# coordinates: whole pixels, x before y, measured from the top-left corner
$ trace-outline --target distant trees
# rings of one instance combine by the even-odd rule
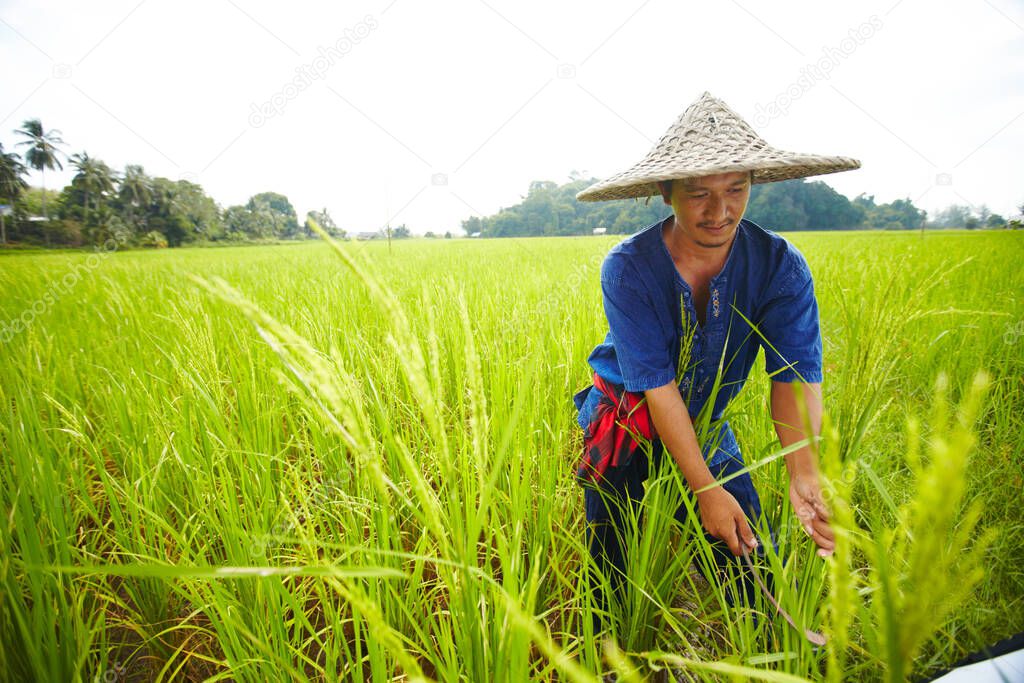
[[[161,232],[154,230],[148,232],[139,239],[139,246],[147,248],[165,248],[169,246],[169,243],[166,238]]]
[[[249,210],[259,212],[269,220],[272,226],[270,236],[289,239],[297,237],[299,229],[296,211],[286,196],[275,192],[262,192],[251,197],[246,205]]]
[[[173,191],[175,208],[185,219],[190,226],[191,238],[215,241],[224,238],[224,229],[220,209],[214,200],[206,194],[201,186],[188,180],[168,181],[164,179],[157,179],[173,185]],[[292,216],[294,221],[294,209],[292,209]]]
[[[780,231],[799,230],[877,229],[907,230],[925,227],[986,228],[1016,227],[1021,225],[1020,220],[1009,222],[983,205],[976,207],[954,205],[938,212],[933,220],[927,221],[928,214],[907,198],[879,204],[873,195],[861,194],[851,201],[822,181],[794,180],[754,185],[745,214],[746,218],[767,228]],[[597,180],[575,174],[562,186],[550,181],[534,181],[520,203],[487,217],[469,217],[461,223],[466,234],[490,237],[589,234],[596,228],[605,228],[610,235],[631,233],[671,214],[671,208],[665,205],[660,196],[648,199],[589,203],[576,202],[574,195]]]
[[[139,165],[128,165],[123,175],[118,174],[102,161],[83,152],[72,156],[72,162],[77,171],[71,182],[61,193],[57,201],[57,215],[62,220],[63,231],[51,224],[47,227],[51,234],[57,234],[74,245],[80,239],[97,245],[118,234],[129,240],[141,241],[144,237],[153,242],[150,232],[159,232],[171,247],[199,239],[215,240],[224,237],[219,207],[199,186],[186,180],[173,181],[162,177],[150,178]]]
[[[256,216],[244,206],[236,205],[227,208],[223,214],[223,218],[226,234],[229,239],[243,239],[246,237],[261,237],[263,232],[258,225]]]
[[[346,236],[346,232],[338,227],[326,208],[318,211],[314,210],[307,212],[307,216],[303,227],[305,236],[314,237],[317,235],[310,226],[310,219],[314,221],[330,235],[333,237],[343,238]]]
[[[965,205],[951,205],[937,212],[931,222],[932,227],[964,227],[968,218],[971,217],[971,211],[969,206]]]
[[[1002,216],[993,212],[985,205],[974,207],[967,205],[960,205],[954,204],[936,212],[927,225],[934,228],[959,228],[974,229],[985,228],[992,229],[1008,227],[1011,222]]]
[[[15,133],[28,139],[16,144],[16,146],[28,146],[25,156],[25,161],[30,167],[41,172],[42,184],[44,192],[42,209],[44,218],[48,218],[45,196],[45,170],[63,169],[59,156],[61,152],[59,147],[65,143],[60,136],[60,131],[55,130],[45,131],[40,119],[27,119],[23,124],[21,129],[17,129]]]
[[[225,227],[228,235],[235,238],[290,239],[301,237],[295,209],[285,195],[273,192],[263,192],[252,196],[244,206],[231,206],[225,211],[224,218]]]
[[[119,203],[123,209],[125,219],[135,233],[142,234],[146,232],[146,226],[145,222],[146,214],[153,200],[153,181],[145,172],[143,167],[139,165],[127,165],[121,181],[118,196]]]
[[[560,186],[550,181],[533,181],[519,205],[502,209],[491,217],[469,217],[461,223],[468,235],[479,234],[490,237],[589,234],[596,228],[605,228],[608,234],[628,234],[671,214],[671,210],[658,195],[649,199],[590,203],[577,202],[574,195],[597,180],[573,174],[569,182]],[[862,195],[852,202],[823,182],[796,180],[754,185],[745,216],[760,225],[776,230],[829,230],[876,227],[906,229],[920,227],[926,215],[907,198],[878,206],[872,197]]]
[[[9,206],[16,203],[28,186],[24,178],[27,170],[17,154],[13,152],[4,152],[2,144],[0,144],[0,203]],[[6,228],[7,209],[0,209],[0,244],[7,244]]]
[[[916,229],[922,227],[927,216],[926,212],[915,207],[909,199],[898,199],[888,204],[876,205],[873,195],[860,194],[854,199],[854,203],[865,211],[864,227],[886,229]]]
[[[775,230],[824,230],[847,229],[862,227],[868,217],[865,207],[849,200],[822,181],[805,182],[804,178],[780,182],[754,185],[745,215],[750,220]]]
[[[77,246],[83,243],[101,244],[115,235],[121,244],[174,247],[190,243],[314,238],[311,221],[315,221],[335,237],[346,237],[326,209],[309,211],[300,226],[295,208],[284,194],[268,191],[255,194],[244,204],[222,208],[195,182],[148,176],[143,166],[128,164],[121,173],[83,150],[68,157],[75,171],[72,181],[59,192],[45,190],[45,170],[63,169],[61,131],[45,129],[40,119],[27,119],[15,133],[23,139],[15,146],[26,147],[23,160],[16,151],[6,152],[0,144],[0,205],[11,205],[0,213],[0,244],[15,241]],[[862,194],[851,201],[823,182],[800,179],[753,186],[745,217],[774,230],[826,230],[860,228],[909,229],[923,227],[1022,228],[1020,215],[1008,220],[983,206],[954,205],[937,212],[932,220],[908,198],[877,205],[874,196]],[[587,203],[577,202],[574,196],[597,180],[574,170],[565,184],[542,179],[531,182],[518,203],[489,216],[473,216],[462,221],[462,229],[470,236],[550,236],[600,233],[629,234],[671,214],[659,195],[639,200]],[[43,188],[30,187],[25,180],[30,168],[42,173]],[[356,231],[359,240],[386,237],[383,229]],[[412,236],[404,223],[388,231],[394,240]],[[427,237],[443,236],[431,231]]]
[[[86,234],[93,238],[93,243],[99,243],[107,238],[106,231],[98,227],[107,223],[109,219],[109,203],[115,192],[116,174],[103,162],[90,156],[85,151],[71,156],[71,162],[78,172],[72,179],[70,196],[77,198],[81,195],[80,201],[76,201],[72,204],[65,203],[66,208],[82,209],[78,217],[85,228]]]
[[[25,147],[24,161],[16,151],[7,152],[0,144],[0,205],[11,205],[0,213],[0,244],[14,241],[78,246],[84,243],[99,244],[116,235],[122,244],[157,247],[220,241],[243,241],[269,239],[302,239],[316,237],[306,221],[300,226],[294,206],[285,195],[271,191],[254,194],[245,204],[222,209],[196,182],[149,176],[141,165],[127,165],[121,174],[84,150],[68,157],[75,172],[70,183],[57,193],[43,188],[30,187],[25,180],[30,169],[41,171],[63,169],[61,147],[65,145],[58,130],[46,130],[39,119],[27,119],[15,133],[23,139],[16,146]],[[345,237],[325,209],[307,214],[336,236]]]
[[[670,210],[659,197],[646,201],[635,201],[584,203],[576,201],[575,195],[597,180],[592,178],[584,178],[574,174],[568,183],[560,185],[550,181],[535,181],[530,184],[527,194],[518,205],[500,209],[497,214],[487,217],[470,217],[462,222],[462,228],[469,236],[477,233],[489,237],[520,236],[541,236],[589,234],[597,227],[605,227],[608,233],[628,234],[665,216]]]
[[[146,211],[145,224],[150,230],[163,234],[169,245],[175,248],[194,236],[190,234],[194,227],[188,217],[186,203],[178,187],[177,182],[164,178],[159,177],[152,180],[152,199]]]

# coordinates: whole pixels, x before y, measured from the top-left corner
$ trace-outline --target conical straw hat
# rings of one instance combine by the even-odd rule
[[[753,128],[723,102],[705,92],[697,101],[690,105],[643,159],[628,170],[594,184],[576,195],[579,201],[612,200],[659,195],[658,181],[671,180],[740,171],[753,171],[753,183],[764,183],[851,170],[860,167],[860,161],[847,157],[827,156],[790,152],[773,148],[755,132]]]

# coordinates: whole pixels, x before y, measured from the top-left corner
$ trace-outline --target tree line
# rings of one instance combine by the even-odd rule
[[[345,237],[326,209],[308,212],[301,226],[294,208],[286,196],[272,191],[254,194],[247,203],[222,209],[198,184],[183,179],[175,180],[149,176],[141,165],[128,165],[120,172],[84,151],[67,156],[62,149],[66,146],[59,130],[46,130],[39,119],[29,119],[14,133],[22,139],[14,145],[25,150],[23,156],[0,145],[0,244],[10,241],[49,246],[99,245],[114,237],[122,244],[149,247],[172,247],[189,244],[314,238],[308,219],[312,219],[335,236]],[[76,170],[71,183],[58,192],[45,189],[46,171],[63,170],[65,161]],[[42,188],[29,187],[26,177],[30,168],[41,172]]]
[[[149,176],[141,165],[128,165],[120,172],[84,151],[66,156],[60,130],[46,130],[39,119],[28,119],[14,132],[20,139],[14,146],[25,150],[23,156],[0,145],[0,243],[15,242],[51,246],[99,245],[116,236],[120,244],[149,247],[314,238],[310,218],[338,237],[346,237],[326,209],[308,212],[302,224],[286,195],[268,191],[253,195],[245,204],[221,208],[198,183]],[[983,206],[951,205],[931,218],[906,198],[879,205],[871,195],[862,194],[851,200],[821,181],[794,180],[753,186],[745,217],[766,227],[779,230],[966,228],[1021,228],[1020,218],[1008,220]],[[665,217],[669,211],[660,198],[590,203],[577,202],[575,195],[598,180],[573,171],[567,184],[535,180],[519,203],[486,217],[471,217],[461,222],[466,235],[489,237],[578,235],[592,233],[597,229],[612,234],[628,234]],[[70,184],[59,191],[46,190],[46,171],[64,170],[62,158],[76,170]],[[396,228],[356,234],[359,239],[411,237],[405,224]],[[42,188],[30,187],[25,179],[31,168],[41,173]]]
[[[795,180],[753,185],[745,215],[748,219],[765,227],[777,230],[909,229],[958,227],[972,229],[977,228],[1022,227],[1019,219],[1009,221],[984,207],[952,206],[938,212],[932,220],[909,199],[899,199],[883,204],[876,203],[874,196],[862,194],[851,200],[822,181]],[[533,181],[521,203],[500,210],[492,216],[468,218],[461,223],[467,234],[485,237],[580,235],[601,229],[610,234],[628,234],[665,217],[671,211],[659,196],[647,199],[600,202],[577,202],[575,195],[598,180],[573,172],[568,183],[559,185],[551,181]]]

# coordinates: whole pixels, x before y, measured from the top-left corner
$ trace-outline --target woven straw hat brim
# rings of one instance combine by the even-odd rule
[[[850,157],[812,155],[771,150],[772,154],[762,162],[751,161],[751,163],[711,165],[699,167],[683,163],[674,168],[652,169],[642,162],[629,170],[592,185],[576,195],[579,201],[600,201],[638,198],[660,195],[659,181],[684,179],[733,172],[753,171],[753,184],[760,184],[858,169],[861,165],[859,161]]]
[[[859,168],[861,163],[853,158],[790,152],[774,148],[759,136],[754,129],[724,103],[705,92],[697,101],[690,105],[641,161],[629,169],[588,187],[577,195],[579,201],[600,201],[652,196],[660,194],[657,182],[733,172],[753,171],[753,183],[764,183],[839,172]]]

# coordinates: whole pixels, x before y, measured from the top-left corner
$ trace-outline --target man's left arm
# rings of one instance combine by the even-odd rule
[[[771,381],[771,414],[781,446],[785,448],[808,439],[808,444],[784,456],[790,479],[789,493],[793,508],[804,529],[819,547],[818,554],[823,557],[830,555],[835,547],[833,532],[831,528],[829,512],[823,500],[816,451],[810,444],[820,433],[822,414],[821,385],[816,383]]]

